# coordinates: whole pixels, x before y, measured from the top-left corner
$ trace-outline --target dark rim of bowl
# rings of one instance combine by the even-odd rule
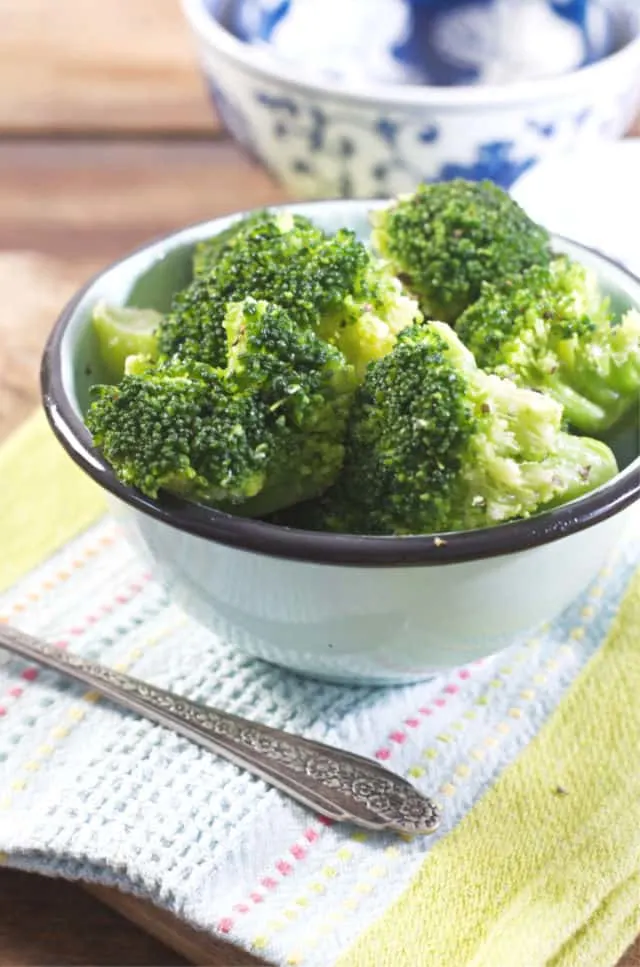
[[[62,376],[62,341],[67,327],[84,295],[102,275],[156,244],[169,241],[177,235],[208,223],[197,223],[159,237],[135,249],[92,276],[62,311],[46,343],[41,364],[41,389],[43,406],[52,430],[67,453],[97,484],[132,508],[180,531],[238,549],[306,563],[363,567],[428,566],[461,563],[515,553],[556,541],[590,527],[619,513],[640,497],[640,470],[635,461],[611,481],[592,493],[571,503],[529,518],[482,529],[449,533],[396,537],[311,532],[233,515],[168,495],[154,500],[119,481],[109,465],[93,445],[89,432],[65,392]],[[636,283],[640,280],[619,263],[595,249],[568,239],[563,240],[613,265]],[[297,207],[289,204],[267,206],[270,210]],[[371,206],[381,204],[377,199],[370,202]]]

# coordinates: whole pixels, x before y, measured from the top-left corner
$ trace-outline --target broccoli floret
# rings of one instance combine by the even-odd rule
[[[315,329],[325,341],[336,344],[362,376],[369,361],[380,358],[391,348],[399,331],[421,317],[417,303],[403,292],[401,285],[387,271],[383,264],[374,260],[365,246],[351,231],[344,229],[329,237],[293,244],[292,238],[298,234],[295,228],[286,234],[271,225],[250,230],[233,250],[220,260],[212,277],[222,300],[236,301],[249,296],[270,301],[288,310],[299,326]]]
[[[357,384],[354,370],[338,349],[322,340],[313,331],[298,328],[287,311],[268,303],[249,298],[240,303],[230,304],[225,323],[229,343],[227,382],[238,393],[251,392],[269,412],[269,420],[278,426],[280,453],[274,454],[269,479],[269,504],[273,507],[284,507],[322,493],[336,480],[344,460],[344,440],[349,411]]]
[[[260,492],[264,484],[266,459],[272,443],[267,428],[265,411],[250,395],[234,395],[227,390],[219,371],[191,360],[186,364],[177,359],[156,363],[139,358],[129,360],[127,373],[117,386],[98,386],[93,389],[94,398],[87,415],[87,424],[96,446],[101,449],[123,483],[136,487],[149,496],[156,497],[160,489],[211,502],[245,500]]]
[[[369,368],[364,383],[356,395],[349,426],[344,471],[324,503],[324,518],[327,529],[365,533],[408,535],[477,528],[531,515],[547,507],[572,500],[604,483],[617,472],[615,457],[602,442],[572,437],[561,431],[562,409],[553,399],[479,370],[471,354],[445,323],[417,325],[401,334],[392,352]]]
[[[287,234],[290,242],[295,246],[301,244],[319,242],[324,236],[324,232],[304,216],[283,212],[258,211],[234,222],[226,229],[211,238],[197,244],[195,250],[193,261],[194,277],[206,277],[213,271],[222,257],[229,254],[245,235],[262,228],[268,231],[273,228],[281,234]]]
[[[479,296],[482,282],[502,280],[531,266],[548,264],[551,255],[549,234],[533,222],[510,196],[489,181],[477,183],[454,180],[446,183],[423,184],[411,195],[401,197],[389,207],[372,212],[372,243],[380,254],[388,260],[394,272],[420,300],[422,311],[429,318],[452,322]]]
[[[315,330],[324,340],[338,346],[362,378],[368,362],[381,357],[392,348],[398,332],[421,317],[417,303],[403,291],[402,286],[350,231],[342,230],[329,237],[300,217],[282,215],[250,219],[218,255],[211,271],[206,277],[198,278],[175,299],[172,311],[161,327],[159,335],[160,351],[168,356],[175,352],[201,359],[213,365],[225,365],[223,321],[227,304],[249,297],[268,301],[289,311],[299,327]]]
[[[284,233],[275,222],[252,229],[244,234],[237,244],[218,261],[213,276],[217,290],[225,301],[237,301],[248,296],[267,300],[288,310],[300,326],[316,327],[321,316],[339,310],[347,296],[354,291],[370,262],[370,257],[364,245],[349,231],[341,230],[330,238],[318,240],[300,239],[295,229]]]
[[[176,354],[186,358],[196,359],[215,367],[224,367],[226,363],[226,333],[223,325],[226,311],[226,301],[222,299],[213,281],[208,277],[195,279],[190,285],[175,296],[169,314],[161,321],[157,333],[159,353],[163,356],[169,358]]]
[[[405,292],[399,280],[389,274],[384,263],[372,259],[354,288],[354,292],[346,296],[338,309],[321,317],[319,331],[321,336],[338,347],[354,367],[359,381],[363,379],[368,365],[386,355],[394,347],[398,334],[423,318],[416,300]]]
[[[456,324],[456,332],[474,355],[481,368],[550,394],[564,407],[566,419],[580,432],[599,435],[612,426],[640,397],[640,314],[633,309],[620,320],[613,319],[608,300],[600,292],[595,274],[563,255],[554,260],[550,267],[534,267],[518,278],[500,285],[484,284],[479,300],[464,312]]]
[[[246,298],[242,302],[229,304],[224,323],[228,346],[226,375],[241,390],[257,391],[266,404],[277,409],[287,408],[297,424],[319,419],[319,406],[331,409],[333,402],[354,394],[356,384],[353,368],[338,349],[324,341],[312,330],[299,328],[286,310],[265,301]]]
[[[275,281],[281,286],[286,283],[283,269],[325,238],[325,234],[304,217],[287,213],[273,213],[262,211],[239,220],[219,235],[197,245],[194,257],[194,281],[174,297],[171,310],[158,330],[158,346],[161,354],[168,357],[174,354],[201,360],[213,366],[224,366],[226,362],[226,336],[223,324],[228,302],[252,296],[278,302]],[[255,260],[255,275],[250,264]]]
[[[161,489],[248,515],[265,514],[321,493],[335,481],[343,462],[346,422],[355,385],[354,373],[340,352],[309,330],[299,330],[285,309],[251,299],[230,306],[221,326],[228,344],[228,364],[223,368],[176,356],[156,362],[144,356],[129,358],[123,381],[116,387],[96,387],[86,423],[97,445],[122,481],[155,498]]]

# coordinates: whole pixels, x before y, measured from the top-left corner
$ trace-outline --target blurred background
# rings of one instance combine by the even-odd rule
[[[190,31],[179,0],[114,0],[100,4],[85,0],[0,0],[0,249],[26,249],[65,258],[102,262],[155,235],[192,221],[293,196],[340,194],[388,194],[413,184],[421,177],[474,172],[508,182],[545,150],[568,147],[579,137],[618,136],[627,125],[640,88],[640,56],[624,69],[572,90],[566,104],[552,77],[543,102],[514,103],[508,116],[484,107],[482,89],[476,87],[466,114],[459,118],[467,93],[459,87],[422,88],[426,94],[404,94],[403,81],[416,80],[415,53],[404,51],[400,64],[411,63],[411,72],[393,71],[382,57],[408,30],[397,18],[399,0],[369,0],[366,9],[356,0],[344,0],[340,31],[324,1],[298,2],[303,12],[291,20],[288,33],[270,37],[254,8],[282,11],[282,0],[248,0],[237,31],[259,43],[246,49],[249,61],[260,57],[271,38],[276,66],[289,63],[296,78],[316,80],[319,90],[309,92],[281,82],[270,65],[248,85],[246,66],[219,46],[220,37],[203,36],[197,14],[208,5],[202,0],[185,4],[192,14]],[[554,33],[556,25],[531,19],[510,26],[509,44],[528,27],[537,58],[564,82],[562,71],[577,59],[571,43],[562,61],[564,35]],[[470,23],[454,41],[467,52],[467,66],[484,58],[495,65],[502,52],[498,43],[474,57],[474,49],[486,44],[486,32]],[[234,130],[287,184],[282,187],[227,136],[209,98],[208,86]],[[385,87],[386,104],[368,94],[358,101],[326,94],[321,87],[342,78],[350,92],[373,81]],[[485,145],[467,145],[453,123],[462,124],[466,139],[475,120],[483,126]],[[541,71],[527,47],[518,48],[520,73]],[[505,0],[508,6],[523,13],[532,0]],[[442,0],[412,0],[416,9],[442,5]],[[516,129],[522,119],[528,126],[526,144]],[[316,22],[321,9],[320,23],[332,24],[327,38]],[[371,12],[384,27],[371,32]],[[458,83],[470,77],[468,68],[455,76]],[[497,119],[504,130],[485,131]],[[584,6],[585,0],[570,0],[570,7]],[[451,93],[460,102],[448,109]],[[635,91],[628,88],[635,71]],[[205,64],[206,83],[198,64]]]
[[[6,250],[26,249],[72,259],[103,262],[158,233],[226,211],[277,200],[283,196],[268,176],[257,170],[223,134],[206,94],[196,61],[195,49],[177,0],[112,0],[101,4],[85,0],[0,0],[0,209],[3,213],[0,246]]]

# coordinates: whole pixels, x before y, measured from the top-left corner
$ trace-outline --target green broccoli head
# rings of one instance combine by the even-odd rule
[[[196,361],[184,363],[177,358],[167,362],[153,363],[139,357],[129,360],[127,372],[118,386],[94,386],[94,398],[87,415],[87,424],[95,442],[122,481],[155,498],[162,489],[199,500],[234,503],[254,497],[264,486],[267,459],[271,443],[264,409],[249,395],[234,395],[228,391],[219,371]]]
[[[335,480],[343,463],[346,423],[355,385],[354,371],[339,351],[308,330],[299,330],[285,309],[249,299],[229,306],[222,325],[228,343],[227,364],[224,369],[176,356],[155,364],[146,357],[130,357],[124,379],[117,387],[98,387],[86,421],[95,441],[122,481],[155,498],[161,489],[255,517],[324,492]]]
[[[299,327],[313,329],[326,341],[338,346],[362,378],[368,363],[384,355],[393,345],[398,332],[421,317],[417,303],[405,293],[400,283],[387,270],[385,264],[374,259],[352,231],[340,230],[333,236],[326,236],[306,219],[284,213],[276,216],[263,213],[238,224],[243,228],[216,253],[215,264],[207,275],[195,279],[187,289],[176,297],[172,311],[161,327],[159,335],[160,352],[168,356],[176,352],[206,361],[213,365],[224,365],[225,342],[222,323],[227,304],[249,298],[268,301],[288,311]]]
[[[372,213],[372,239],[374,246],[419,299],[424,313],[429,318],[452,322],[479,297],[483,280],[497,281],[521,272],[530,266],[547,264],[551,257],[549,234],[533,222],[509,195],[489,181],[476,183],[454,180],[449,182],[422,185],[411,195],[401,197],[390,206]]]
[[[599,434],[611,427],[640,397],[640,315],[632,310],[620,320],[614,320],[608,301],[600,292],[595,274],[564,256],[555,259],[549,267],[533,267],[517,278],[498,285],[484,284],[480,298],[457,320],[456,331],[482,368],[548,393],[563,405],[567,421],[581,432]]]
[[[221,259],[229,255],[235,247],[242,244],[243,238],[250,234],[256,235],[263,231],[267,237],[286,236],[280,240],[287,243],[294,249],[302,245],[315,244],[325,237],[324,232],[304,216],[287,212],[271,212],[267,210],[261,210],[235,221],[227,228],[216,235],[197,244],[193,259],[194,278],[207,277],[212,273]]]
[[[400,281],[389,273],[385,263],[371,258],[361,275],[357,278],[352,292],[346,295],[338,307],[322,316],[318,330],[321,336],[338,347],[353,366],[360,381],[364,378],[368,365],[386,355],[394,347],[398,334],[423,318],[417,301],[405,291]]]
[[[352,232],[341,230],[329,238],[310,239],[305,234],[301,239],[295,226],[284,232],[276,221],[253,228],[245,233],[233,248],[220,258],[211,277],[221,298],[227,302],[239,301],[248,296],[277,304],[289,311],[300,326],[316,327],[321,317],[339,309],[347,296],[352,294],[371,259],[365,247]]]
[[[223,367],[226,363],[226,335],[223,324],[226,311],[226,302],[221,297],[215,285],[209,277],[196,278],[191,284],[174,297],[170,312],[161,321],[157,331],[158,348],[160,355],[169,358],[175,355],[199,360],[213,367]]]
[[[406,535],[478,528],[532,515],[543,508],[574,499],[605,482],[618,471],[612,452],[601,442],[571,437],[561,431],[562,409],[553,399],[478,370],[471,354],[446,324],[433,323],[412,327],[401,334],[393,351],[370,368],[355,401],[350,421],[343,474],[324,502],[324,523],[329,529],[367,533]]]
[[[224,366],[226,362],[226,335],[223,325],[227,304],[251,296],[278,301],[279,290],[287,287],[287,273],[293,265],[299,267],[309,249],[326,239],[324,233],[304,217],[287,213],[258,212],[234,223],[219,235],[197,245],[194,260],[194,281],[174,297],[170,312],[158,329],[158,349],[166,358],[176,354],[204,361],[213,366]],[[291,293],[291,302],[296,294]]]
[[[356,387],[354,370],[339,350],[319,337],[313,330],[300,328],[286,310],[277,305],[248,297],[241,302],[229,304],[224,322],[228,346],[226,375],[240,390],[256,392],[273,411],[287,409],[295,423],[325,421],[319,415],[319,407],[330,409],[334,401],[349,400]]]

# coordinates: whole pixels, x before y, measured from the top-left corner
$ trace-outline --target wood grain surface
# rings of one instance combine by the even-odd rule
[[[153,237],[185,225],[219,215],[283,200],[285,195],[262,169],[229,142],[179,143],[156,141],[139,143],[78,141],[73,143],[45,140],[0,143],[0,211],[2,215],[1,242],[4,248],[33,250],[73,259],[91,257],[105,263]]]
[[[0,870],[0,964],[4,967],[37,967],[65,965],[128,965],[132,967],[178,967],[188,962],[174,951],[152,938],[148,932],[129,923],[102,902],[76,887],[61,881],[51,881],[16,871]]]
[[[194,54],[195,48],[180,9],[180,0],[0,0],[0,131],[39,134],[55,132],[133,132],[138,135],[152,131],[209,134],[219,126],[207,97]]]

